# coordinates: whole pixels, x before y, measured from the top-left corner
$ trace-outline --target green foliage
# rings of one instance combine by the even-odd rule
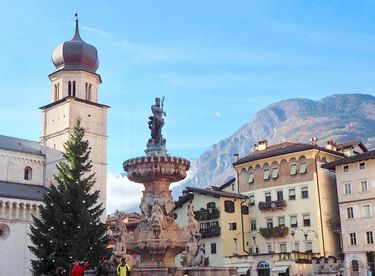
[[[64,145],[65,153],[63,153],[64,159],[57,166],[58,174],[54,176],[55,182],[51,184],[43,198],[43,205],[40,209],[40,218],[33,216],[33,223],[30,228],[31,232],[30,237],[33,245],[28,247],[36,257],[32,262],[32,271],[34,275],[40,275],[48,272],[53,274],[58,266],[67,267],[73,259],[88,259],[91,265],[94,265],[99,257],[108,253],[106,247],[109,237],[105,235],[106,225],[99,220],[104,210],[102,204],[98,204],[99,191],[92,192],[91,189],[95,183],[95,174],[90,174],[92,163],[89,158],[90,150],[88,140],[83,140],[85,131],[80,124],[80,119],[77,119],[71,138]]]
[[[260,228],[259,231],[262,236],[267,239],[272,238],[285,237],[289,232],[289,228],[286,226],[274,226],[276,227],[268,228]]]

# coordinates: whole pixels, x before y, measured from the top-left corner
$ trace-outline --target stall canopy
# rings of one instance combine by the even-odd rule
[[[289,267],[290,266],[274,266],[271,271],[271,272],[284,273],[286,272]]]

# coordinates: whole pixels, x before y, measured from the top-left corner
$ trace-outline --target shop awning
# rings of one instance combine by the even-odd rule
[[[241,267],[237,268],[237,273],[240,274],[247,274],[247,273],[250,268],[248,267]]]
[[[290,267],[288,266],[274,266],[271,271],[272,272],[283,273],[287,272],[285,271]]]

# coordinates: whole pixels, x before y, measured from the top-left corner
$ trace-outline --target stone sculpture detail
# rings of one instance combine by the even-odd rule
[[[148,125],[151,132],[151,139],[148,140],[146,152],[147,156],[167,156],[166,146],[165,148],[166,140],[162,135],[162,129],[164,125],[164,120],[163,115],[166,116],[166,112],[163,110],[164,100],[164,96],[161,102],[159,98],[155,98],[155,104],[151,106],[151,110],[153,115],[149,117]]]
[[[184,231],[185,233],[188,232],[190,233],[190,237],[188,242],[186,245],[185,249],[181,254],[181,265],[184,267],[208,266],[208,258],[205,254],[205,250],[203,246],[199,244],[201,236],[199,232],[199,225],[194,215],[194,207],[191,203],[188,207],[188,225]]]

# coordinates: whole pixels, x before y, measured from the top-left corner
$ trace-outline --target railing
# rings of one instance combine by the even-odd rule
[[[200,233],[202,238],[204,238],[218,236],[220,235],[221,231],[220,227],[215,227],[211,228],[205,229],[200,229]]]
[[[275,226],[277,227],[267,228],[260,228],[259,231],[262,236],[267,239],[274,238],[279,238],[287,236],[289,232],[289,228],[286,226]]]
[[[261,211],[270,211],[275,210],[282,209],[286,208],[287,204],[285,200],[278,200],[274,201],[264,202],[260,202],[259,201],[258,206]]]
[[[194,212],[195,216],[195,219],[199,221],[202,220],[214,219],[219,218],[220,214],[220,212],[218,208],[209,208],[207,209],[201,209],[197,211]]]

